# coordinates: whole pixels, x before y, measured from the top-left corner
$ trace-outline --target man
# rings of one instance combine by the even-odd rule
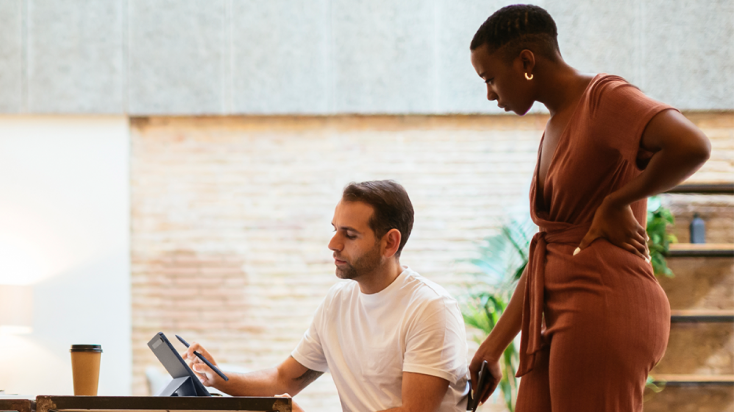
[[[399,256],[410,235],[413,223],[413,208],[405,188],[392,181],[372,181],[350,184],[345,188],[341,200],[336,207],[332,223],[335,233],[328,246],[333,252],[337,276],[345,280],[332,287],[316,312],[311,325],[290,357],[276,367],[241,375],[231,374],[227,383],[192,354],[196,349],[213,362],[211,355],[198,344],[192,344],[184,356],[206,386],[212,386],[228,394],[243,396],[272,396],[278,394],[296,395],[327,370],[332,373],[344,411],[362,412],[371,411],[466,411],[467,376],[465,330],[457,302],[441,287],[399,263]]]

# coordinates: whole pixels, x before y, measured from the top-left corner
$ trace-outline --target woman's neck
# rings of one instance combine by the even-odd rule
[[[541,66],[536,71],[538,74],[538,84],[542,85],[538,90],[538,95],[536,100],[544,104],[548,109],[552,116],[559,112],[575,107],[575,104],[586,88],[593,75],[583,74],[579,72],[559,58],[559,60],[555,62],[548,60],[539,61]]]

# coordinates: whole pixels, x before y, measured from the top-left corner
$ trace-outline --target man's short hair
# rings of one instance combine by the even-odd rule
[[[532,5],[510,5],[496,11],[482,24],[474,36],[470,46],[471,52],[486,45],[490,54],[502,49],[503,58],[509,62],[515,59],[523,49],[528,49],[537,55],[541,55],[553,61],[556,61],[556,53],[560,54],[557,38],[557,28],[555,22],[547,11],[540,7]]]
[[[395,256],[399,256],[410,235],[414,220],[414,212],[412,204],[406,191],[403,186],[392,180],[381,180],[377,181],[369,181],[358,183],[353,182],[346,186],[343,192],[342,200],[349,202],[362,202],[371,206],[374,210],[368,224],[375,234],[377,239],[381,239],[390,229],[397,229],[401,234],[401,241]]]

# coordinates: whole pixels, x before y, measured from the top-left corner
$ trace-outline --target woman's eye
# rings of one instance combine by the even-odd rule
[[[492,78],[490,79],[488,79],[484,82],[487,84],[492,84],[494,79]]]

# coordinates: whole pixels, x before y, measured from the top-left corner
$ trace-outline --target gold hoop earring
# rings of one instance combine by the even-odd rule
[[[525,73],[525,78],[528,80],[532,80],[534,76],[533,74],[532,76],[532,74],[528,76],[528,73]]]

